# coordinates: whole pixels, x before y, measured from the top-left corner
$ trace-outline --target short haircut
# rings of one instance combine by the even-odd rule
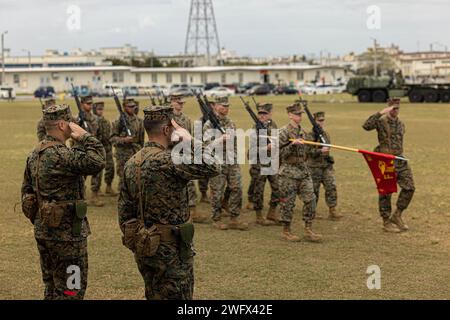
[[[57,126],[60,121],[64,121],[62,120],[46,120],[45,122],[44,120],[44,125],[47,132],[52,130]]]
[[[148,119],[144,119],[144,127],[148,135],[156,135],[160,134],[160,130],[162,126],[166,126],[169,125],[169,121],[167,120],[158,120]]]

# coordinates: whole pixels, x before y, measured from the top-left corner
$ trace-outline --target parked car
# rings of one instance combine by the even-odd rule
[[[255,86],[260,85],[260,83],[258,82],[249,82],[251,83],[243,84],[239,85],[236,89],[236,93],[239,94],[245,94],[249,90]]]
[[[203,92],[205,91],[205,86],[203,85],[191,85],[190,88],[193,92],[194,90],[194,93],[197,93],[198,91]]]
[[[234,91],[226,87],[216,87],[209,90],[207,90],[204,92],[206,96],[213,97],[228,97],[232,95],[234,95]]]
[[[53,87],[51,86],[39,86],[34,92],[34,97],[37,98],[44,98],[55,97],[55,91]]]
[[[138,86],[138,90],[139,96],[145,96],[152,92],[152,87],[150,86]]]
[[[105,89],[101,88],[92,88],[90,92],[93,97],[106,97],[108,96],[108,92]]]
[[[118,96],[123,96],[123,92],[121,87],[116,85],[105,84],[103,87],[104,91],[105,89],[106,96],[110,96],[109,97],[113,96],[113,91]]]
[[[173,94],[173,93],[182,94],[184,96],[193,96],[193,94],[190,88],[188,87],[179,87],[179,88],[171,90],[170,93]]]
[[[16,94],[14,88],[5,86],[0,86],[0,99],[13,99],[13,101],[16,97]]]
[[[253,87],[247,91],[247,94],[252,95],[267,95],[271,93],[271,89],[269,85],[267,84],[261,84],[263,85],[258,85]]]
[[[273,92],[277,95],[297,95],[299,94],[299,90],[292,86],[279,86],[275,88]]]
[[[205,86],[204,90],[206,90],[204,91],[210,90],[216,87],[219,87],[220,85],[221,84],[217,82],[214,82],[210,83],[206,83]]]
[[[169,94],[169,89],[165,86],[156,85],[152,85],[150,91],[152,95],[158,96],[164,94],[166,96],[170,95]]]
[[[335,86],[327,84],[320,84],[318,85],[308,85],[304,86],[301,88],[301,92],[308,95],[325,94],[340,93],[344,91],[345,90],[345,86]]]
[[[126,86],[122,88],[122,90],[123,94],[127,96],[139,96],[139,92],[138,87],[134,86]]]
[[[82,96],[93,95],[92,92],[92,91],[89,87],[85,85],[80,85],[82,86],[74,86],[73,90],[72,87],[69,92],[69,95],[72,96],[74,95],[74,92],[72,91],[76,91],[75,92],[78,96]]]

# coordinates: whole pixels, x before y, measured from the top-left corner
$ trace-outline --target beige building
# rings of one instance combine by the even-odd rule
[[[332,83],[339,79],[344,80],[351,76],[344,67],[311,65],[289,66],[279,66],[211,67],[179,68],[138,68],[119,66],[74,67],[66,68],[6,68],[6,83],[14,87],[17,93],[32,93],[40,86],[53,86],[57,92],[69,91],[71,81],[76,85],[86,85],[93,89],[102,87],[106,84],[111,84],[119,86],[140,86],[163,85],[170,86],[174,84],[182,84],[195,85],[216,82],[222,84],[241,84],[251,82],[298,85],[308,83],[315,80],[327,83]]]
[[[444,51],[427,51],[423,52],[403,53],[398,56],[397,61],[399,67],[402,71],[403,75],[412,79],[418,79],[432,77],[438,77],[450,80],[450,52]]]

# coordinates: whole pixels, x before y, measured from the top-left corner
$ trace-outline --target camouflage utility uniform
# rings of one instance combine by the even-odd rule
[[[77,143],[73,148],[69,148],[63,143],[50,136],[46,137],[27,158],[22,189],[22,196],[23,200],[27,195],[36,195],[40,209],[35,217],[30,219],[34,226],[34,232],[39,253],[43,280],[45,286],[44,299],[83,299],[86,290],[88,269],[87,240],[90,231],[87,217],[83,217],[84,181],[83,176],[95,174],[104,167],[105,156],[102,144],[88,132]],[[67,288],[68,277],[72,274],[68,270],[69,266],[77,266],[80,271],[80,288]],[[63,119],[71,122],[70,112],[58,109],[54,112],[51,107],[47,117],[51,120]],[[60,218],[49,223],[49,212],[53,213]]]

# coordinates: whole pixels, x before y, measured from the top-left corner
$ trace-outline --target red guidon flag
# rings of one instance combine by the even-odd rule
[[[397,191],[397,178],[395,170],[394,163],[395,156],[391,155],[363,150],[358,150],[358,152],[362,153],[371,171],[377,186],[378,192],[381,195],[386,195],[398,192]]]

